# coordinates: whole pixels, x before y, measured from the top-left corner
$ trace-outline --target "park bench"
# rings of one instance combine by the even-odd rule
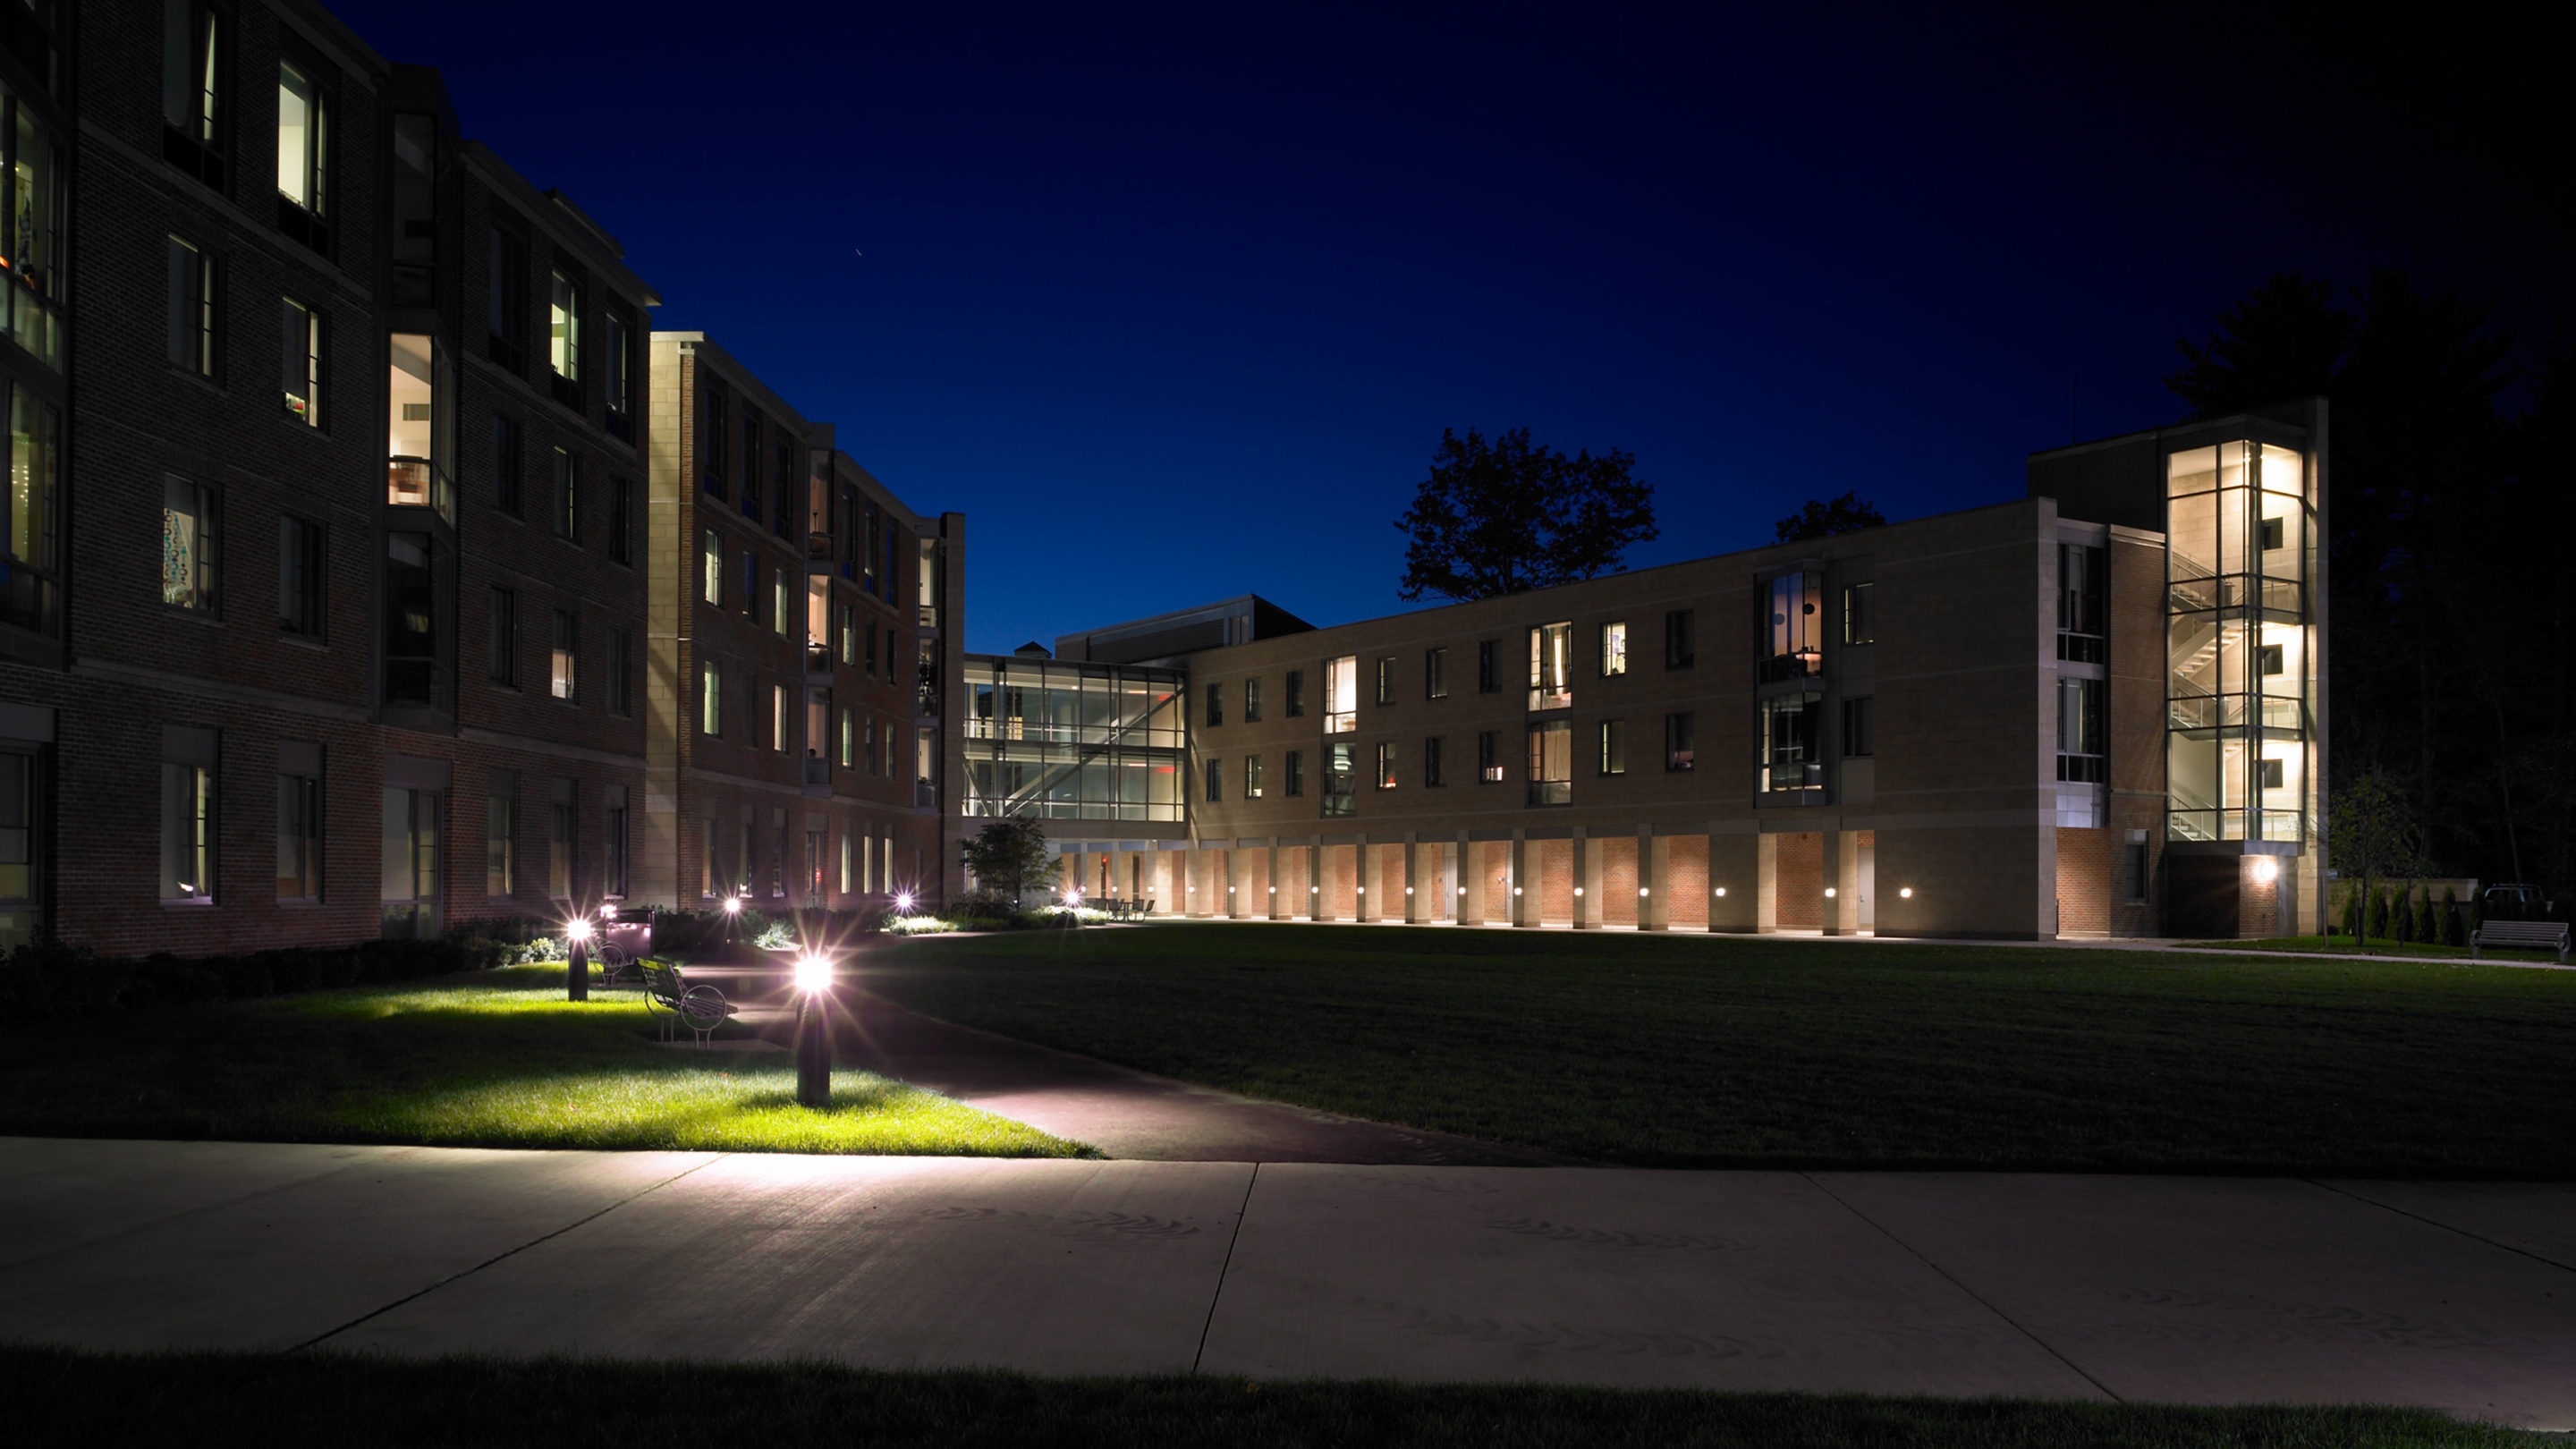
[[[2567,962],[2569,950],[2569,927],[2563,922],[2540,920],[2490,920],[2482,923],[2471,938],[2473,959],[2477,958],[2481,949],[2487,947],[2554,950],[2561,965]]]
[[[642,964],[651,947],[651,926],[648,920],[605,923],[599,931],[589,953],[601,987],[645,985]]]
[[[647,1009],[658,1018],[663,1041],[673,1040],[676,1026],[684,1025],[696,1033],[700,1046],[708,1045],[712,1032],[737,1013],[718,988],[708,984],[689,985],[678,966],[647,959],[640,963],[647,992]]]

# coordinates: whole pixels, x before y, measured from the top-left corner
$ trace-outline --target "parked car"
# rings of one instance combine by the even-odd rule
[[[2482,918],[2492,920],[2545,920],[2558,918],[2558,904],[2549,898],[2544,888],[2537,884],[2504,882],[2488,886],[2482,894],[2480,904]]]

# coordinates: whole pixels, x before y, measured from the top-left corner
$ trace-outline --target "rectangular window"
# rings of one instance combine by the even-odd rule
[[[1571,724],[1570,720],[1554,720],[1529,726],[1527,732],[1528,752],[1527,803],[1532,807],[1570,804],[1572,767]]]
[[[1304,792],[1304,780],[1302,751],[1285,751],[1284,764],[1283,795],[1290,797],[1301,797]]]
[[[1303,671],[1291,670],[1285,673],[1285,699],[1284,716],[1291,718],[1303,717],[1304,711]]]
[[[320,396],[323,367],[324,324],[321,313],[290,297],[282,301],[283,328],[281,377],[285,410],[289,416],[304,425],[317,428],[321,425]]]
[[[214,777],[209,763],[163,761],[162,766],[162,792],[160,898],[165,901],[211,901],[214,894],[212,850],[214,835]]]
[[[709,605],[722,606],[723,550],[719,535],[711,528],[702,534],[702,600]]]
[[[2285,662],[2284,646],[2280,644],[2257,645],[2256,654],[2259,674],[2266,676],[2278,676],[2284,672]]]
[[[1204,722],[1206,726],[1213,727],[1222,725],[1224,721],[1223,702],[1223,688],[1221,683],[1208,683],[1204,689]]]
[[[167,476],[164,489],[163,598],[166,605],[212,614],[217,607],[216,544],[216,500],[212,487],[174,476]]]
[[[2122,882],[2123,899],[2134,902],[2144,901],[2147,896],[2148,872],[2148,843],[2146,830],[2131,830],[2124,844]]]
[[[287,513],[279,519],[279,563],[278,620],[281,631],[317,639],[322,636],[324,621],[323,596],[323,532],[320,525]]]
[[[771,747],[775,752],[786,753],[790,748],[790,719],[786,687],[773,683],[770,694]]]
[[[793,620],[793,613],[790,607],[790,573],[788,567],[780,566],[773,570],[769,613],[772,627],[781,636],[789,636]]]
[[[739,433],[742,468],[740,510],[743,516],[758,520],[763,514],[762,463],[762,418],[747,407],[743,413]]]
[[[1477,688],[1480,693],[1494,692],[1498,687],[1497,673],[1497,660],[1499,641],[1479,641],[1477,648]]]
[[[434,790],[387,787],[381,793],[380,876],[381,931],[386,939],[429,939],[439,933],[442,864],[440,826],[444,794]]]
[[[486,893],[490,897],[505,898],[514,895],[517,886],[515,866],[516,799],[503,795],[487,796],[487,870]]]
[[[739,572],[742,582],[742,611],[757,620],[760,600],[759,587],[759,575],[756,552],[744,548],[739,557]]]
[[[1866,758],[1874,756],[1874,698],[1868,695],[1844,700],[1842,704],[1842,755],[1847,758]]]
[[[2106,680],[2071,678],[2058,681],[2058,780],[2078,782],[2106,782],[2107,776],[2104,704]]]
[[[1355,745],[1345,742],[1328,745],[1326,773],[1323,783],[1322,814],[1329,817],[1350,816],[1356,814],[1356,776]]]
[[[633,508],[633,481],[624,477],[612,477],[611,484],[607,547],[610,560],[620,564],[632,564]]]
[[[631,716],[633,711],[633,675],[635,659],[632,631],[621,628],[613,628],[608,631],[607,686],[607,707],[610,713],[622,717]]]
[[[1445,648],[1433,648],[1425,652],[1425,696],[1428,700],[1445,698],[1447,694],[1445,678]]]
[[[567,900],[571,897],[574,868],[574,807],[571,801],[559,799],[548,803],[548,871],[547,894],[555,900]]]
[[[1613,621],[1600,626],[1600,672],[1603,677],[1626,674],[1627,670],[1627,649],[1626,626],[1624,621]]]
[[[277,186],[282,198],[317,218],[327,214],[326,198],[328,147],[326,96],[312,74],[292,61],[280,61],[277,136]]]
[[[580,285],[558,269],[550,274],[549,327],[549,365],[556,378],[566,383],[578,383],[580,376]]]
[[[601,890],[605,898],[622,899],[628,895],[628,871],[627,808],[621,801],[605,808],[603,824],[603,871]]]
[[[224,111],[226,107],[222,47],[229,39],[229,27],[206,0],[164,0],[164,51],[163,106],[165,159],[218,192],[226,190]]]
[[[1624,774],[1626,770],[1624,748],[1624,719],[1601,720],[1598,730],[1598,773],[1605,776]]]
[[[797,492],[796,482],[802,471],[799,460],[799,451],[794,441],[786,437],[783,429],[775,450],[775,470],[777,482],[771,525],[774,533],[783,538],[792,537]]]
[[[1325,662],[1325,734],[1347,732],[1356,729],[1356,656],[1343,656]]]
[[[1814,693],[1773,697],[1763,705],[1764,747],[1764,790],[1778,792],[1821,788],[1823,784],[1821,725],[1822,696]]]
[[[1376,670],[1376,687],[1375,702],[1382,707],[1394,703],[1394,680],[1396,660],[1393,656],[1377,659]]]
[[[1821,645],[1824,621],[1821,616],[1822,574],[1794,571],[1772,579],[1766,584],[1767,646],[1759,677],[1765,681],[1811,677],[1821,673]]]
[[[1374,787],[1380,789],[1394,788],[1397,783],[1396,746],[1393,742],[1379,742],[1375,748]]]
[[[1567,621],[1537,626],[1528,629],[1528,710],[1535,711],[1569,708],[1571,704],[1570,677],[1571,623]]]
[[[856,864],[854,844],[856,838],[845,831],[839,838],[838,889],[843,894],[854,893],[854,868]]]
[[[310,776],[282,773],[278,776],[276,889],[279,900],[318,900],[321,894],[321,780]]]
[[[1694,667],[1695,661],[1695,610],[1683,609],[1666,612],[1665,618],[1665,666],[1668,670]]]
[[[440,697],[441,660],[434,566],[435,541],[426,533],[404,531],[387,533],[382,578],[384,633],[383,693],[386,704],[429,705]]]
[[[491,590],[490,603],[488,673],[492,682],[516,687],[517,681],[518,631],[515,590],[496,587]]]
[[[853,768],[856,756],[856,735],[853,710],[845,706],[839,713],[839,724],[837,758],[839,766],[843,768]]]
[[[2107,612],[2105,550],[2083,545],[2061,543],[2058,547],[2059,576],[2057,657],[2073,662],[2104,663],[2107,659],[2105,633]]]
[[[1429,737],[1424,740],[1422,781],[1426,788],[1436,788],[1445,785],[1442,766],[1443,742],[1441,737]]]
[[[1244,719],[1245,723],[1259,723],[1263,716],[1263,680],[1257,676],[1243,681]]]
[[[557,609],[553,612],[550,654],[549,690],[553,698],[569,703],[577,703],[578,653],[578,624],[576,615],[571,611]]]
[[[394,333],[388,337],[387,406],[387,503],[393,506],[434,508],[445,521],[454,522],[454,500],[448,484],[454,433],[439,397],[454,395],[453,361],[433,334]]]
[[[705,428],[695,447],[702,474],[702,491],[720,499],[727,496],[726,453],[729,434],[729,409],[727,396],[720,389],[710,384],[705,391]]]
[[[54,631],[56,612],[54,571],[58,554],[57,513],[60,413],[20,385],[8,386],[10,445],[8,463],[10,484],[5,502],[0,502],[0,526],[5,526],[5,538],[0,538],[0,557],[7,560],[16,586],[0,591],[0,619],[48,634]],[[5,778],[5,761],[0,761],[0,778]]]
[[[576,456],[569,451],[559,448],[553,450],[553,527],[557,537],[572,541],[578,541],[578,473]]]
[[[856,654],[858,647],[855,609],[851,604],[843,603],[836,606],[838,619],[839,661],[842,665],[848,666],[857,664]]]
[[[495,227],[490,234],[488,291],[489,333],[487,352],[491,360],[515,375],[525,375],[528,316],[528,253],[525,241],[505,228]]]
[[[1264,798],[1264,776],[1263,757],[1257,754],[1245,757],[1244,761],[1242,794],[1244,799],[1250,800]]]
[[[879,651],[878,646],[878,633],[872,626],[864,630],[866,640],[864,670],[867,676],[872,679],[878,676]]]
[[[2260,789],[2277,791],[2283,789],[2286,772],[2284,759],[2276,757],[2257,760],[2257,784]]]
[[[1847,645],[1874,644],[1874,583],[1858,583],[1847,586],[1843,592],[1843,625],[1842,642]]]
[[[1694,714],[1686,711],[1666,714],[1665,719],[1666,768],[1668,772],[1689,771],[1695,769]]]
[[[496,415],[493,420],[495,483],[495,500],[501,511],[513,517],[523,516],[524,457],[521,427],[517,420]]]
[[[701,732],[707,736],[720,737],[722,732],[722,676],[720,666],[711,661],[701,665]]]
[[[219,288],[215,256],[178,237],[167,237],[168,286],[168,362],[212,382],[219,378]]]
[[[1478,783],[1500,783],[1504,778],[1504,768],[1500,747],[1500,731],[1481,731],[1478,735]]]
[[[1211,757],[1205,760],[1203,767],[1205,800],[1212,803],[1222,801],[1222,772],[1220,759]]]
[[[613,305],[602,311],[604,382],[607,428],[611,434],[632,443],[635,438],[632,418],[634,366],[633,332],[622,311]]]

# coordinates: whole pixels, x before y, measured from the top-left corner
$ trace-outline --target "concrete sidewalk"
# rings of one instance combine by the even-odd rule
[[[2180,1401],[2399,1402],[2535,1428],[2576,1428],[2576,1185],[2412,1184],[2037,1175],[1799,1173],[585,1153],[0,1139],[0,1338],[121,1349],[232,1347],[753,1359],[806,1356],[881,1367],[992,1365],[1049,1374],[1206,1373]]]

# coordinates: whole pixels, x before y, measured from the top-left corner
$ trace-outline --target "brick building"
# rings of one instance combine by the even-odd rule
[[[1045,817],[1077,885],[1188,915],[2031,938],[2090,935],[2268,935],[2319,928],[2324,722],[2323,403],[2034,454],[2022,501],[1319,630],[1256,597],[1062,636],[1052,658],[979,656],[962,663],[960,829],[1002,813]],[[1185,810],[1154,782],[1177,777]]]

